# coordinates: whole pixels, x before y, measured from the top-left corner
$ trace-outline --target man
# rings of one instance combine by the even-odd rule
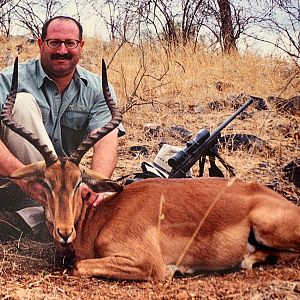
[[[68,156],[77,148],[84,136],[104,126],[110,119],[110,113],[104,99],[101,86],[101,80],[98,75],[91,73],[77,65],[84,45],[82,37],[82,27],[75,19],[64,16],[59,16],[47,21],[43,26],[41,37],[38,41],[40,52],[40,59],[31,60],[19,65],[19,84],[14,116],[23,126],[39,135],[40,139],[50,147],[59,156]],[[43,210],[35,200],[45,198],[44,188],[41,184],[17,180],[11,189],[0,189],[0,230],[0,234],[8,234],[15,235],[20,234],[20,227],[25,232],[40,237],[44,231]],[[41,156],[35,148],[21,137],[1,124],[0,157],[0,176],[7,176],[17,169],[36,161],[42,160]],[[114,130],[94,145],[91,168],[108,177],[112,176],[117,160],[117,137],[125,134],[123,126]],[[9,68],[0,73],[0,100],[1,108],[10,89],[12,73],[12,68]],[[82,197],[95,206],[103,199],[103,195],[95,193],[85,185],[81,185]],[[111,95],[115,98],[113,89],[110,84]]]

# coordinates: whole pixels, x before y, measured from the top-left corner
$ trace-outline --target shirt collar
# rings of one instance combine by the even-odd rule
[[[49,80],[51,80],[47,74],[45,72],[41,64],[41,62],[39,58],[37,65],[37,84],[39,88],[41,88],[44,82],[45,78],[46,78]],[[78,82],[82,81],[86,86],[88,85],[88,81],[85,74],[84,73],[81,69],[80,67],[76,67],[75,73],[74,76],[75,80]]]
[[[45,72],[44,71],[42,67],[41,62],[39,59],[37,62],[37,71],[36,69],[37,75],[37,85],[40,89],[43,83],[45,78],[46,78],[50,79],[49,78]]]
[[[82,68],[79,66],[76,67],[75,76],[79,79],[87,86],[88,84],[88,82],[85,72],[83,72]]]

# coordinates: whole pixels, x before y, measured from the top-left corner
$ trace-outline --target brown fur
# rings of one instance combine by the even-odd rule
[[[51,225],[54,239],[59,243],[70,246],[64,248],[75,252],[76,264],[72,271],[74,275],[98,276],[122,279],[137,280],[162,279],[178,270],[190,274],[200,271],[219,271],[238,267],[251,268],[254,263],[266,261],[270,256],[274,257],[300,256],[300,208],[273,191],[258,184],[216,178],[186,179],[150,179],[137,182],[124,187],[123,191],[110,196],[96,208],[87,206],[82,200],[79,192],[74,188],[83,175],[83,171],[69,161],[63,166],[48,167],[45,173],[46,180],[50,182],[52,190],[45,208],[48,221]],[[102,186],[101,191],[113,190],[109,181],[104,181],[99,177],[97,187]],[[249,238],[253,234],[256,243],[249,243]]]

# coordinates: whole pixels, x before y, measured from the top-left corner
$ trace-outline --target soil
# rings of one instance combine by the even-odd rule
[[[136,282],[111,280],[96,278],[75,277],[68,275],[68,271],[62,268],[62,258],[51,243],[45,244],[24,238],[18,240],[11,240],[3,241],[0,252],[0,299],[133,299],[176,299],[180,300],[191,299],[300,299],[300,260],[296,260],[285,265],[261,266],[252,270],[244,270],[221,274],[204,274],[188,278],[175,278],[157,282]]]
[[[252,270],[238,270],[222,274],[202,274],[194,277],[169,279],[157,282],[138,282],[111,280],[99,278],[81,278],[70,276],[69,272],[63,268],[63,258],[57,251],[52,243],[41,243],[21,236],[17,239],[8,239],[3,237],[0,243],[0,299],[166,299],[176,299],[180,300],[191,299],[290,299],[300,299],[300,258],[284,265],[260,266]],[[283,194],[289,199],[299,205],[299,188],[292,183],[283,178],[282,167],[294,159],[296,153],[299,149],[299,142],[290,137],[282,147],[283,138],[271,127],[264,130],[265,136],[259,135],[272,145],[272,150],[259,150],[257,154],[250,149],[242,149],[233,152],[226,148],[221,151],[223,158],[236,168],[237,173],[241,179],[257,181],[270,186]],[[114,175],[114,179],[141,171],[140,166],[141,161],[152,161],[158,150],[158,146],[162,139],[171,144],[179,144],[177,137],[173,138],[165,131],[156,136],[151,136],[136,124],[127,122],[125,125],[128,132],[126,136],[120,140],[119,161]],[[244,129],[250,127],[258,121],[252,118],[248,124],[244,121],[236,121],[233,129],[237,132],[252,132]],[[131,146],[142,146],[147,148],[148,152],[135,154],[131,153]],[[254,117],[262,120],[266,117],[260,112],[255,112]],[[280,118],[282,124],[289,124],[290,116]],[[204,124],[196,123],[192,133],[197,132]],[[88,165],[92,154],[88,153],[83,163]],[[212,123],[217,125],[217,115]],[[286,125],[288,133],[291,127]],[[206,114],[206,120],[211,118]],[[186,115],[187,122],[190,117]],[[192,118],[198,119],[198,115]]]

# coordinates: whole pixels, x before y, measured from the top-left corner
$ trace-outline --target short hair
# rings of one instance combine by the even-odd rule
[[[42,28],[41,39],[44,40],[46,38],[48,27],[51,22],[56,19],[65,20],[69,20],[74,22],[77,26],[79,30],[79,40],[82,40],[83,33],[83,29],[81,24],[78,21],[71,17],[67,16],[57,16],[50,19],[45,22]]]

